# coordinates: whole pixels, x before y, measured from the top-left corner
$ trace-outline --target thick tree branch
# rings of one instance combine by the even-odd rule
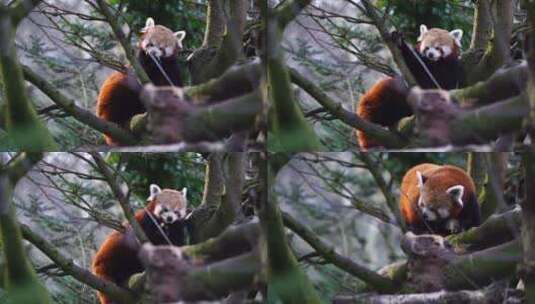
[[[413,90],[407,99],[413,108],[417,121],[418,129],[426,145],[438,146],[452,143],[462,145],[472,143],[486,143],[496,139],[502,134],[506,134],[521,129],[523,120],[527,115],[529,107],[526,95],[521,95],[496,103],[473,110],[463,110],[451,102],[449,94],[445,91],[433,90]]]
[[[250,130],[254,125],[256,119],[261,112],[261,97],[257,91],[241,96],[222,101],[212,105],[202,106],[196,106],[185,100],[181,90],[174,87],[156,87],[152,85],[147,85],[142,92],[141,98],[146,104],[148,111],[147,129],[151,137],[151,142],[160,143],[173,143],[178,141],[195,142],[220,140],[236,131]]]
[[[26,162],[35,163],[40,156],[36,154],[36,159],[25,161],[25,155],[21,155],[13,164],[0,172],[0,232],[2,244],[2,249],[5,268],[3,271],[5,287],[9,300],[14,303],[20,303],[37,304],[42,303],[46,304],[53,303],[46,289],[41,285],[24,249],[20,227],[17,220],[15,207],[12,202],[13,196],[13,190],[16,185],[16,181],[20,178],[22,173],[29,171]],[[14,170],[18,172],[10,172]]]
[[[223,194],[225,190],[223,172],[222,166],[223,158],[224,153],[211,153],[208,157],[205,174],[205,181],[202,201],[200,205],[211,206],[219,206]]]
[[[19,24],[21,20],[25,18],[33,9],[34,8],[40,4],[41,0],[18,0],[15,4],[11,6],[10,11],[11,17],[12,15],[13,24],[15,27]]]
[[[106,293],[109,297],[120,303],[133,303],[136,301],[136,297],[132,292],[118,286],[114,282],[103,280],[97,277],[89,271],[76,265],[74,260],[66,257],[48,241],[33,231],[27,225],[21,225],[22,234],[24,238],[38,248],[60,268],[67,274],[79,281],[102,292]]]
[[[273,300],[283,303],[309,303],[311,304],[322,303],[314,288],[306,275],[300,267],[296,258],[290,249],[286,233],[284,228],[282,216],[276,200],[276,196],[272,193],[268,194],[272,189],[277,172],[289,158],[283,153],[275,154],[280,156],[274,162],[271,156],[268,163],[266,158],[260,158],[260,174],[261,178],[260,182],[265,188],[260,198],[260,202],[257,208],[257,213],[260,219],[263,242],[260,248],[264,247],[267,252],[264,262],[267,270],[269,287],[272,292]]]
[[[208,221],[202,226],[201,241],[217,235],[238,218],[243,219],[241,211],[241,196],[245,175],[245,154],[241,153],[231,153],[224,158],[223,167],[223,172],[225,184],[225,193],[216,211]]]
[[[3,111],[5,122],[5,127],[8,134],[9,141],[7,147],[3,150],[41,151],[56,150],[56,144],[50,133],[39,119],[30,101],[26,91],[22,70],[18,58],[15,43],[16,22],[21,20],[14,20],[11,15],[9,10],[0,10],[0,71],[4,88],[5,103]],[[21,7],[20,11],[27,12],[22,5],[30,3],[26,1],[22,1],[17,4]]]
[[[287,24],[298,15],[300,11],[310,3],[310,0],[285,1],[276,11],[270,10],[265,11],[262,17],[263,18],[267,36],[265,43],[265,47],[264,54],[266,58],[266,62],[269,87],[268,97],[271,105],[270,114],[270,130],[276,140],[271,139],[269,144],[272,151],[319,151],[323,149],[322,145],[312,128],[307,122],[296,100],[292,90],[290,77],[285,64],[284,52],[281,47],[282,35]]]
[[[453,245],[460,247],[463,247],[470,251],[479,250],[511,241],[520,236],[521,218],[521,211],[519,208],[500,214],[495,214],[489,217],[481,226],[472,228],[464,232],[448,237],[449,242]]]

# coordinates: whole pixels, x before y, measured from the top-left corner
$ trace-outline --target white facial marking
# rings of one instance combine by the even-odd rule
[[[452,54],[452,48],[448,46],[443,46],[442,49],[443,53],[443,57],[447,57]]]
[[[444,219],[449,217],[450,213],[448,208],[441,208],[437,211],[439,215],[439,216]]]
[[[451,196],[453,200],[459,204],[459,207],[463,208],[463,204],[464,206],[462,199],[464,192],[464,186],[460,185],[456,185],[447,189],[446,192]]]
[[[168,224],[174,223],[177,219],[178,221],[178,215],[172,210],[164,212],[163,211],[160,215],[161,220],[165,223]]]
[[[449,232],[454,233],[460,232],[461,231],[461,227],[459,221],[455,219],[450,219],[446,224],[446,228]]]
[[[424,56],[430,60],[433,61],[437,61],[441,59],[442,57],[442,55],[439,49],[434,47],[429,47],[426,51],[424,48]]]
[[[437,214],[436,216],[435,212],[430,209],[426,207],[422,208],[422,214],[425,220],[428,221],[435,221],[437,218]]]
[[[145,50],[147,54],[152,55],[158,58],[162,57],[163,54],[160,48],[156,46],[151,46],[145,49]]]
[[[168,57],[172,55],[173,53],[173,48],[171,47],[166,47],[165,50],[165,56]]]

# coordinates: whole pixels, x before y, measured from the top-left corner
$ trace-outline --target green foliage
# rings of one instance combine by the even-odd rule
[[[461,28],[464,32],[463,45],[467,46],[470,39],[468,34],[472,31],[472,23],[473,13],[471,1],[463,0],[439,1],[427,1],[419,0],[415,1],[401,0],[379,0],[376,5],[382,9],[386,9],[391,21],[396,28],[402,32],[412,41],[416,41],[420,31],[419,28],[420,24],[426,24],[428,28],[435,27],[451,30]]]
[[[143,200],[148,196],[150,184],[158,184],[161,188],[181,189],[185,187],[188,188],[188,197],[190,204],[195,205],[201,202],[204,182],[204,172],[205,162],[201,155],[194,153],[182,153],[140,154],[136,153],[128,154],[112,153],[107,160],[112,164],[118,165],[122,174],[128,182],[133,192]]]
[[[175,31],[184,30],[188,33],[185,42],[185,47],[190,49],[198,46],[202,43],[205,23],[206,1],[159,0],[113,0],[109,3],[123,7],[125,12],[124,17],[132,29],[140,29],[144,27],[147,17],[152,17],[157,24],[163,25]]]
[[[458,166],[466,170],[467,153],[399,153],[393,152],[391,153],[386,153],[382,154],[384,166],[387,171],[391,172],[397,181],[400,182],[405,172],[412,167],[422,163],[433,163],[441,165],[445,165],[445,164]]]

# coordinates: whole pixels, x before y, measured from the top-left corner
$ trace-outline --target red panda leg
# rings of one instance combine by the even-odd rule
[[[412,115],[412,110],[406,101],[407,96],[409,91],[401,78],[396,78],[388,77],[380,80],[370,88],[370,90],[363,95],[360,100],[357,109],[357,115],[364,119],[382,126],[391,126],[396,124],[401,118]],[[367,137],[367,135],[363,132],[357,129],[356,133],[359,145],[364,150],[375,147],[379,147],[382,145]]]

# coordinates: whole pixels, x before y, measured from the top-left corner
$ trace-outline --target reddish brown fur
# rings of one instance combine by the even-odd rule
[[[143,270],[142,265],[138,262],[137,254],[139,245],[132,235],[127,235],[134,233],[131,231],[127,231],[126,234],[116,231],[112,231],[102,244],[93,259],[92,268],[92,272],[99,278],[114,282],[119,285],[125,286],[127,280],[130,276]],[[101,304],[109,304],[114,303],[103,293],[98,291],[98,297]],[[137,222],[140,224],[146,212],[144,209],[136,211],[135,217]],[[155,206],[155,201],[152,201],[146,208],[152,213]],[[124,229],[131,229],[129,226]]]
[[[126,233],[114,231],[109,234],[93,258],[92,271],[97,277],[114,282],[121,286],[125,286],[129,277],[144,270],[138,258],[138,254],[139,246],[131,228],[125,224]],[[185,208],[186,202],[179,197],[180,192],[168,189],[165,189],[147,205],[145,209],[138,210],[135,215],[136,221],[142,225],[147,236],[153,243],[158,244],[154,235],[160,235],[160,231],[147,231],[146,225],[143,223],[147,211],[154,215],[154,211],[157,204],[162,204],[171,207],[176,206]],[[98,296],[101,304],[109,304],[113,302],[104,294],[98,291]],[[178,246],[183,244],[174,244]]]
[[[115,122],[122,127],[127,128],[131,118],[137,114],[145,112],[145,110],[141,101],[138,96],[138,92],[132,88],[132,82],[137,82],[133,76],[119,72],[113,72],[104,82],[101,87],[97,101],[96,112],[98,117],[107,121]],[[106,135],[105,134],[105,140],[108,145],[118,145],[110,136]]]
[[[464,81],[464,73],[460,64],[460,49],[453,38],[448,31],[440,29],[431,29],[424,34],[423,41],[416,45],[414,49],[439,84],[441,88],[448,90],[461,86]],[[412,110],[406,100],[408,90],[401,78],[387,78],[380,80],[365,94],[361,98],[357,108],[357,114],[364,119],[383,126],[394,126],[398,121],[404,117],[412,115]],[[421,64],[415,57],[409,46],[403,40],[399,46],[405,62],[415,78],[419,86],[425,89],[436,88],[435,82],[432,81],[426,71],[422,68]],[[419,53],[420,43],[433,44],[438,44],[450,46],[452,50],[452,54],[437,61],[433,61],[429,60]],[[357,131],[357,137],[360,147],[364,150],[375,147],[380,147],[380,145],[372,140],[361,131]]]
[[[129,68],[127,73],[113,72],[104,82],[101,87],[97,101],[96,110],[97,116],[102,119],[108,121],[113,122],[124,128],[128,128],[131,118],[146,111],[145,107],[139,97],[141,90],[141,86],[138,81],[131,68]],[[168,57],[161,57],[160,61],[163,68],[171,80],[172,84],[176,86],[182,86],[182,82],[179,68],[178,59],[179,44],[177,39],[172,31],[160,25],[156,25],[141,36],[138,48],[138,59],[149,77],[152,83],[158,86],[166,86],[170,85],[169,81],[164,76],[151,59],[143,50],[141,46],[143,41],[148,40],[152,43],[164,46],[173,47],[173,54]],[[108,135],[105,135],[106,144],[115,146],[119,144]]]
[[[357,114],[362,118],[371,122],[385,126],[392,126],[402,118],[411,114],[412,112],[406,101],[408,90],[400,78],[396,78],[389,77],[380,80],[365,94],[361,98],[357,108]],[[364,132],[357,130],[357,136],[360,147],[364,150],[374,147],[381,146],[367,137]]]
[[[437,204],[446,204],[450,206],[451,217],[456,218],[460,215],[461,209],[450,203],[450,198],[445,191],[451,187],[456,185],[460,185],[464,186],[464,191],[462,199],[466,205],[474,203],[471,201],[475,194],[475,187],[472,178],[463,170],[457,167],[448,165],[442,166],[428,163],[424,163],[416,166],[407,171],[403,178],[401,183],[399,204],[402,217],[407,225],[416,225],[420,224],[422,220],[417,211],[417,207],[418,199],[421,193],[416,172],[419,171],[427,178],[425,184],[425,200]]]

